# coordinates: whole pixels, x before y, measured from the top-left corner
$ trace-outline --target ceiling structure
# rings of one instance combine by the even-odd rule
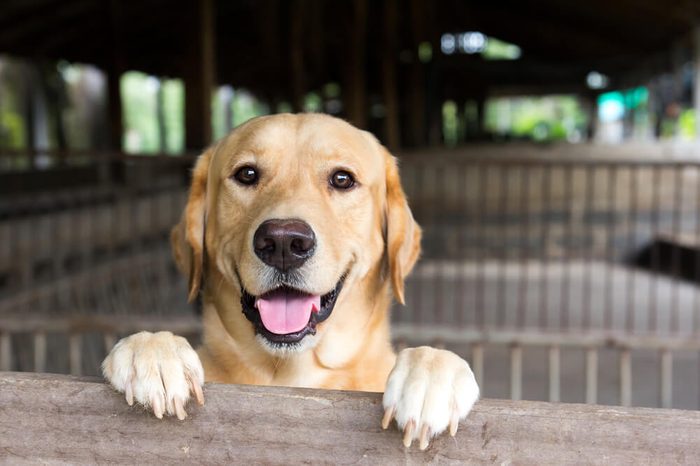
[[[448,92],[465,81],[491,87],[518,86],[562,88],[585,84],[585,74],[594,69],[617,79],[639,68],[651,67],[651,59],[671,61],[670,48],[686,39],[700,18],[700,2],[689,0],[589,0],[582,2],[563,0],[503,0],[481,1],[443,0],[436,2],[410,0],[397,2],[396,60],[401,68],[416,60],[416,45],[424,41],[433,44],[433,60],[438,63]],[[73,0],[5,0],[0,3],[0,52],[25,57],[48,58],[90,63],[109,71],[118,53],[125,67],[161,76],[181,76],[188,65],[186,56],[192,26],[191,0],[143,0],[135,1]],[[216,81],[264,94],[287,93],[294,64],[290,56],[297,27],[302,58],[304,88],[315,89],[330,81],[342,82],[347,70],[347,59],[355,28],[353,0],[237,1],[217,0],[214,5],[215,19]],[[439,51],[440,36],[446,32],[475,31],[519,45],[523,52],[521,59],[507,62],[482,60],[479,56],[460,55],[444,56]],[[375,78],[381,62],[386,8],[383,2],[366,2],[366,59],[370,89],[380,85]]]
[[[96,65],[112,77],[133,69],[157,76],[185,78],[188,146],[200,147],[210,141],[209,98],[213,86],[225,84],[247,89],[270,104],[288,101],[297,111],[305,93],[320,90],[326,83],[340,83],[344,105],[343,115],[358,126],[382,132],[391,145],[418,145],[439,138],[439,104],[447,99],[484,101],[487,95],[573,93],[589,98],[602,91],[587,88],[586,79],[591,70],[609,77],[609,89],[642,84],[655,75],[676,69],[694,55],[694,40],[700,45],[700,3],[695,0],[489,0],[192,0],[3,0],[0,4],[0,53],[41,61],[59,60]],[[480,54],[441,53],[441,36],[474,31],[518,46],[522,53],[516,60],[486,60]],[[114,140],[119,140],[120,109],[112,113]],[[368,116],[377,101],[383,105],[385,118]],[[117,95],[120,87],[111,83],[110,100]]]

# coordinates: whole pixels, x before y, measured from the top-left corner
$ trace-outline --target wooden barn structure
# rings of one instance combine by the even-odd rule
[[[92,380],[11,373],[25,371],[97,375],[100,361],[118,337],[140,329],[170,329],[196,340],[201,324],[185,301],[184,285],[171,261],[167,233],[180,216],[193,157],[213,141],[212,97],[221,85],[249,91],[271,110],[303,111],[310,92],[321,97],[317,110],[334,114],[374,133],[401,158],[402,178],[414,212],[425,231],[423,260],[407,285],[408,307],[394,314],[396,345],[427,343],[449,347],[469,359],[486,397],[515,399],[478,405],[466,445],[440,441],[449,459],[430,449],[419,461],[512,459],[530,463],[579,462],[582,450],[594,463],[602,453],[587,445],[602,445],[605,454],[622,464],[653,458],[661,462],[692,463],[697,456],[698,413],[517,402],[521,399],[700,410],[700,151],[697,145],[658,144],[656,138],[615,147],[585,143],[596,131],[597,100],[602,92],[639,86],[648,89],[648,110],[657,123],[681,105],[700,113],[700,3],[693,0],[591,0],[584,2],[557,0],[377,0],[3,0],[0,4],[0,78],[5,57],[24,61],[25,91],[16,95],[26,130],[14,148],[0,144],[0,372],[0,460],[33,457],[50,461],[91,462],[91,455],[139,462],[125,449],[104,442],[76,457],[41,424],[25,427],[34,437],[20,449],[13,421],[25,411],[66,423],[66,435],[88,435],[85,425],[110,430],[100,415],[106,387]],[[135,154],[124,151],[125,117],[121,77],[132,70],[184,82],[184,149],[181,154]],[[588,115],[582,145],[493,144],[484,123],[486,101],[494,96],[572,95]],[[249,415],[260,396],[287,408],[283,416],[291,425],[296,409],[334,404],[359,428],[335,427],[321,409],[314,419],[330,433],[310,440],[294,459],[328,461],[318,443],[331,438],[370,443],[373,453],[389,462],[406,460],[398,447],[383,451],[371,424],[376,395],[320,394],[294,400],[293,390],[209,386],[214,407],[224,407],[228,396],[242,399],[242,408],[225,408],[235,415]],[[56,62],[92,64],[106,79],[102,127],[78,151],[67,142]],[[111,399],[106,402],[109,412],[143,432],[143,448],[159,458],[221,461],[236,448],[204,451],[199,441],[184,445],[157,441],[169,427],[152,428],[150,420]],[[457,149],[445,150],[444,103],[453,102],[462,128]],[[269,461],[280,461],[296,433],[270,442]],[[80,411],[68,418],[51,398],[52,393],[80,395],[69,406]],[[204,411],[189,428],[218,432],[212,411]],[[337,447],[334,460],[368,461],[346,447]],[[500,45],[498,58],[483,53],[486,41]],[[244,449],[244,457],[255,459],[260,449]],[[234,126],[229,105],[224,126]],[[632,126],[636,117],[630,111],[623,123]],[[48,147],[45,131],[55,132]]]
[[[186,90],[186,148],[197,151],[211,142],[211,95],[216,86],[226,84],[248,89],[275,109],[278,102],[288,102],[292,110],[300,112],[305,93],[321,90],[327,83],[338,83],[342,90],[342,105],[330,109],[362,128],[370,129],[392,148],[440,144],[441,135],[441,104],[449,99],[461,104],[473,100],[481,111],[486,98],[493,95],[570,93],[578,96],[593,109],[597,91],[585,83],[590,71],[608,77],[608,90],[649,84],[658,111],[683,96],[655,89],[654,78],[663,73],[677,72],[700,53],[700,35],[697,31],[700,6],[692,0],[655,1],[601,0],[573,3],[559,0],[527,1],[499,0],[487,3],[474,1],[370,0],[263,0],[259,1],[185,0],[102,1],[98,0],[7,0],[0,5],[0,53],[32,59],[37,63],[59,60],[92,64],[105,72],[108,80],[110,137],[108,147],[118,150],[122,134],[122,113],[119,95],[119,77],[127,70],[139,70],[151,75],[184,79]],[[488,60],[469,49],[470,30],[514,44],[522,51],[515,60]]]

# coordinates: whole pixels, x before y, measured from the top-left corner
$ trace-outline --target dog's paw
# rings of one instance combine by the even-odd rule
[[[467,362],[452,352],[423,346],[418,348],[407,348],[400,352],[395,365],[389,376],[383,399],[384,415],[381,426],[386,429],[394,418],[400,430],[404,432],[403,443],[408,448],[415,439],[419,439],[420,450],[426,449],[431,438],[444,432],[448,428],[453,437],[456,433],[459,421],[467,416],[479,396],[479,389],[474,376]]]
[[[181,420],[188,416],[184,408],[192,393],[201,406],[204,402],[202,387],[204,380],[204,372],[198,356],[186,339],[168,332],[141,332],[120,340],[111,351],[102,364],[103,374],[113,387],[125,394],[127,403],[132,406],[135,401],[152,410],[156,417],[162,418],[164,413],[168,415],[175,415]]]

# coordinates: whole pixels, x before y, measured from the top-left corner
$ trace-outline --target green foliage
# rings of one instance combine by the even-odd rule
[[[487,101],[485,111],[485,128],[491,133],[506,137],[512,137],[530,139],[540,142],[563,140],[578,140],[585,130],[587,119],[576,98],[572,96],[549,96],[541,97],[494,98]]]
[[[157,96],[159,84],[157,79],[140,72],[130,71],[122,75],[120,85],[123,113],[124,132],[123,137],[123,147],[126,152],[137,153],[153,153],[161,151],[160,144],[157,114]]]
[[[458,142],[459,134],[458,132],[459,122],[456,102],[449,100],[443,103],[442,111],[443,119],[443,137],[445,144],[449,147],[454,147]]]
[[[177,79],[166,79],[161,81],[161,89],[163,101],[163,113],[165,132],[165,143],[164,152],[172,154],[183,153],[185,145],[185,111],[184,106],[185,92],[183,80]]]
[[[492,37],[488,37],[484,49],[481,54],[485,60],[515,60],[521,57],[522,53],[521,49],[516,45]]]
[[[678,121],[678,127],[680,135],[683,139],[695,139],[696,135],[696,117],[694,109],[685,109],[680,115]]]

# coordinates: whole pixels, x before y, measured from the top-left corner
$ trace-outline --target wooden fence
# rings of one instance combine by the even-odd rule
[[[11,464],[139,464],[162,463],[215,464],[515,464],[523,465],[570,464],[696,464],[700,454],[700,416],[699,412],[490,400],[480,400],[466,421],[462,422],[455,438],[441,436],[425,451],[403,448],[400,434],[394,426],[384,432],[380,426],[382,411],[380,394],[271,387],[207,384],[204,388],[206,402],[203,407],[191,407],[189,416],[184,422],[171,418],[159,420],[137,407],[128,407],[123,398],[100,380],[28,373],[0,373],[0,462]]]
[[[430,344],[443,347],[447,345],[469,360],[483,394],[485,390],[486,355],[496,346],[508,348],[505,360],[499,358],[499,365],[509,366],[506,396],[513,400],[523,399],[523,385],[528,367],[524,362],[524,352],[542,348],[546,349],[546,360],[541,363],[546,368],[537,368],[546,382],[546,399],[552,402],[562,401],[562,351],[574,349],[585,352],[584,372],[576,375],[584,386],[583,397],[577,401],[593,404],[603,401],[598,397],[602,390],[599,356],[603,351],[613,350],[617,356],[616,405],[629,406],[637,404],[634,399],[635,389],[652,383],[658,385],[658,397],[653,405],[665,408],[679,406],[674,401],[674,354],[681,352],[700,353],[700,340],[692,338],[632,335],[623,333],[567,333],[530,330],[522,331],[463,329],[451,327],[422,327],[418,325],[396,324],[391,332],[400,347],[406,344]],[[97,359],[104,358],[118,338],[143,330],[155,331],[168,330],[187,337],[194,343],[200,340],[201,322],[196,316],[171,316],[166,319],[157,316],[84,315],[68,318],[20,317],[0,317],[0,371],[16,370],[13,348],[13,337],[30,335],[33,360],[29,370],[42,372],[46,370],[48,336],[64,335],[66,348],[58,352],[68,355],[68,372],[74,375],[98,374],[97,364],[86,371],[83,357],[86,353],[88,335],[98,335],[102,343]],[[643,377],[633,378],[633,355],[639,350],[657,352],[659,362],[656,368],[647,368]],[[688,385],[688,374],[682,374]]]

